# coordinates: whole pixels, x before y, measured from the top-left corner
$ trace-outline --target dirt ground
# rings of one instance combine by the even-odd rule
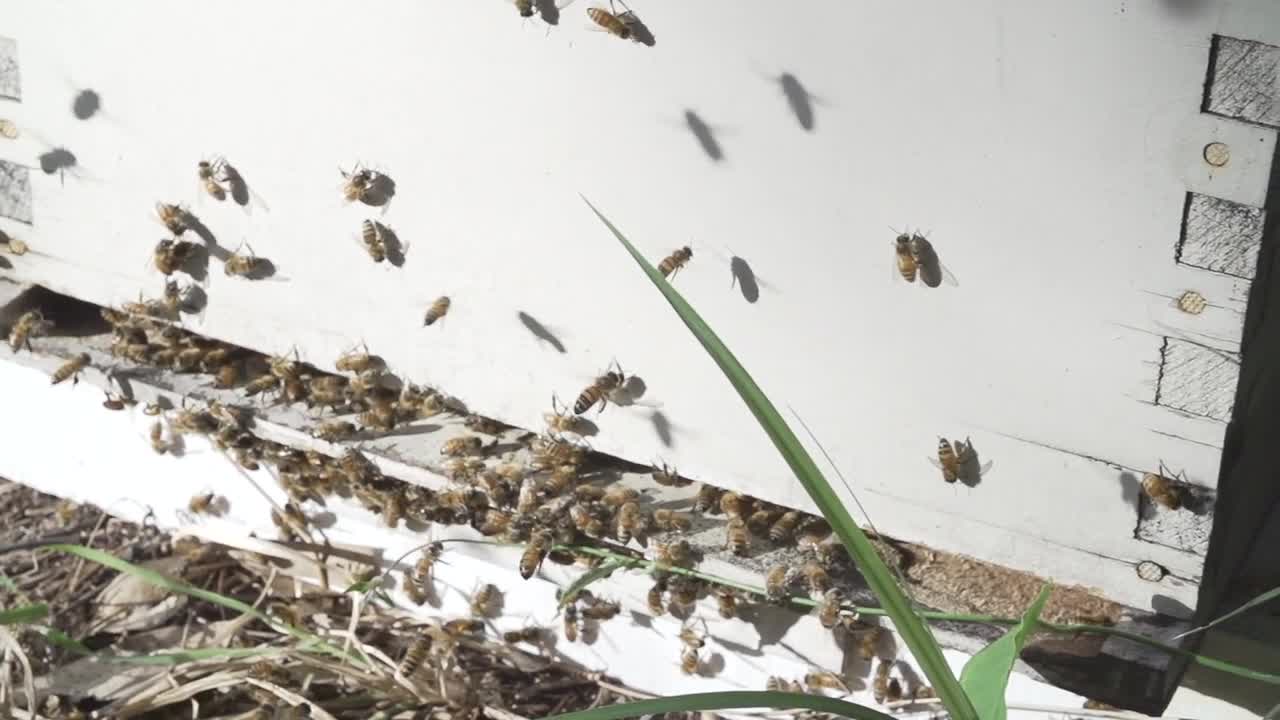
[[[599,674],[586,672],[540,647],[536,634],[517,644],[488,634],[483,624],[453,617],[427,623],[336,583],[329,591],[299,583],[264,557],[168,535],[147,524],[126,523],[90,506],[79,506],[0,479],[0,607],[8,610],[38,603],[48,604],[48,615],[29,623],[0,626],[5,651],[0,676],[0,716],[26,717],[28,686],[36,694],[37,717],[54,718],[326,718],[536,718],[642,696]],[[55,542],[82,544],[244,604],[236,607],[166,589],[128,573],[46,547]]]

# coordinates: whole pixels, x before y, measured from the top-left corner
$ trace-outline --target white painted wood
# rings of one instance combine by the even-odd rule
[[[361,339],[409,378],[442,385],[479,412],[535,428],[553,392],[570,399],[614,358],[646,382],[645,405],[604,411],[593,447],[644,463],[661,455],[688,475],[803,508],[813,507],[718,371],[576,195],[585,192],[654,260],[689,242],[696,257],[674,280],[778,403],[796,407],[845,469],[876,524],[887,533],[1086,586],[1143,608],[1151,598],[1131,566],[1152,559],[1195,585],[1201,558],[1136,540],[1136,478],[1163,462],[1199,486],[1215,486],[1224,424],[1154,405],[1165,336],[1236,350],[1249,282],[1177,266],[1174,259],[1187,191],[1260,206],[1276,133],[1199,112],[1212,35],[1259,38],[1277,13],[1270,0],[1239,0],[1212,12],[1174,12],[1165,2],[992,4],[810,2],[763,14],[730,2],[651,2],[634,8],[657,36],[652,49],[583,29],[585,10],[575,3],[549,34],[499,0],[456,3],[384,2],[373,8],[335,1],[254,7],[254,22],[221,4],[137,2],[130,13],[86,1],[33,4],[6,13],[6,34],[18,40],[24,100],[2,106],[25,129],[22,143],[0,144],[0,157],[40,168],[39,156],[64,147],[79,163],[56,174],[34,173],[34,226],[0,221],[0,230],[25,233],[35,251],[14,261],[17,276],[101,303],[117,303],[161,286],[146,260],[163,231],[150,212],[156,201],[186,202],[227,249],[247,240],[280,269],[273,281],[244,282],[210,267],[200,332],[273,353],[291,349],[321,366]],[[959,285],[925,289],[895,277],[890,226],[925,229]],[[977,488],[947,486],[927,461],[939,435],[970,438],[994,468]],[[263,201],[250,211],[199,196],[194,163],[225,154]],[[385,213],[340,201],[338,169],[359,161],[389,173],[398,192]],[[409,246],[403,269],[370,263],[355,238],[364,217],[381,217]],[[812,132],[799,128],[775,78],[791,72],[814,97]],[[741,256],[766,284],[753,304],[731,285],[729,255]],[[688,109],[708,124],[725,158],[712,163],[684,125]],[[84,87],[100,93],[103,109],[88,121],[75,118],[71,103]],[[1214,305],[1197,317],[1177,313],[1170,302],[1192,288]],[[423,329],[424,306],[443,293],[455,301],[445,321]],[[1202,148],[1215,140],[1232,147],[1227,166],[1206,168]],[[529,334],[521,311],[554,332],[565,353]]]

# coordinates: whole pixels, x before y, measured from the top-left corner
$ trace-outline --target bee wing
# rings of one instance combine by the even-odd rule
[[[978,470],[978,476],[980,477],[984,476],[989,472],[993,465],[993,461],[984,462]]]
[[[943,282],[953,287],[958,287],[958,282],[955,277],[948,268],[940,263],[939,266],[942,276]]]
[[[925,456],[928,461],[937,469],[942,470],[943,466],[936,456]]]

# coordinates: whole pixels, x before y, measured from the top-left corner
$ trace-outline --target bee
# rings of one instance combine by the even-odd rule
[[[745,522],[740,518],[736,517],[730,519],[726,526],[726,544],[733,554],[740,557],[747,557],[750,549],[750,538]]]
[[[322,423],[312,431],[312,436],[316,438],[329,442],[335,442],[347,439],[355,435],[357,431],[356,425],[348,421],[339,421],[335,420]]]
[[[183,240],[163,239],[158,242],[153,251],[153,263],[156,269],[167,276],[181,269],[192,256],[196,248],[195,244]]]
[[[605,505],[614,508],[618,508],[625,504],[637,501],[641,495],[640,491],[634,488],[614,484],[607,489],[601,500]]]
[[[902,689],[899,680],[895,677],[891,677],[892,662],[881,658],[876,668],[873,683],[873,695],[877,703],[896,702],[902,698]]]
[[[557,397],[553,393],[551,413],[544,413],[543,417],[549,431],[559,433],[572,433],[580,435],[586,434],[588,422],[570,413],[569,408],[560,405]]]
[[[839,619],[839,623],[843,630],[854,642],[857,655],[864,660],[869,661],[877,656],[877,651],[884,629],[879,626],[865,622],[852,615],[842,615]]]
[[[378,357],[372,354],[366,348],[362,351],[351,351],[340,354],[335,363],[336,369],[343,372],[362,373],[366,371],[378,369],[381,365]]]
[[[425,659],[433,644],[432,636],[424,634],[415,639],[406,652],[398,669],[401,675],[406,678],[412,675]]]
[[[719,501],[724,491],[710,485],[703,483],[698,488],[693,511],[700,513],[715,513],[719,507]]]
[[[626,377],[619,365],[616,370],[607,370],[605,374],[597,377],[592,384],[583,390],[575,402],[573,410],[576,415],[582,415],[594,406],[599,405],[602,413],[610,399],[625,385]]]
[[[407,511],[407,500],[405,496],[402,492],[388,492],[383,495],[381,511],[382,519],[387,527],[394,528],[398,526],[399,521],[403,518]]]
[[[586,619],[598,621],[606,621],[618,615],[621,610],[620,604],[614,601],[603,601],[597,599],[592,603],[581,609],[581,616]]]
[[[705,645],[705,636],[693,629],[687,621],[681,627],[679,633],[679,637],[684,647],[696,650],[702,649]]]
[[[432,303],[428,308],[424,317],[423,327],[430,326],[445,316],[449,310],[452,302],[448,296],[441,296]]]
[[[430,544],[424,548],[405,585],[405,590],[416,604],[421,605],[427,600],[433,590],[431,573],[435,564],[443,553],[443,544],[437,541]]]
[[[250,279],[263,274],[269,269],[271,265],[269,260],[257,256],[253,253],[252,248],[246,245],[249,254],[232,253],[224,262],[224,273],[228,276],[244,277]]]
[[[716,591],[716,597],[719,616],[725,619],[732,619],[736,617],[738,613],[738,599],[737,595],[733,590],[726,588],[722,588]]]
[[[577,558],[572,551],[558,549],[548,552],[547,560],[560,565],[575,565]]]
[[[79,353],[59,367],[53,374],[51,378],[51,384],[57,384],[64,381],[69,378],[73,379],[73,386],[78,385],[79,373],[90,365],[91,359],[87,353]]]
[[[440,450],[440,454],[452,457],[459,457],[467,455],[474,455],[480,453],[483,448],[483,441],[478,436],[466,436],[452,438],[444,443]]]
[[[489,435],[497,436],[510,427],[496,420],[479,415],[471,414],[464,419],[464,425],[473,431]]]
[[[906,233],[897,235],[895,243],[895,253],[898,273],[909,283],[915,281],[918,269],[916,259],[911,251],[911,237]]]
[[[692,556],[692,548],[686,540],[676,540],[678,541],[659,544],[655,549],[655,558],[657,562],[672,566],[685,566],[691,564]]]
[[[533,534],[523,553],[518,566],[522,578],[529,579],[538,569],[548,552],[553,541],[553,537],[549,530],[541,529]]]
[[[479,588],[472,596],[470,600],[470,609],[472,614],[483,617],[488,616],[500,594],[499,590],[494,584],[486,583]]]
[[[697,650],[689,647],[683,647],[681,652],[680,663],[681,671],[687,675],[692,675],[697,673],[701,663],[700,656]]]
[[[244,387],[244,393],[246,397],[251,397],[277,388],[280,384],[280,379],[273,375],[269,374],[264,374],[247,383]]]
[[[1170,510],[1177,510],[1182,507],[1182,495],[1179,489],[1171,479],[1160,473],[1145,473],[1141,482],[1141,487],[1152,501]]]
[[[916,688],[913,694],[914,699],[920,700],[936,698],[937,697],[936,692],[932,686],[921,686]]]
[[[519,630],[505,631],[502,634],[503,641],[512,644],[523,642],[536,645],[541,644],[544,640],[544,630],[536,626],[529,626]]]
[[[769,530],[769,538],[776,543],[783,543],[790,539],[794,533],[797,526],[803,517],[803,513],[792,510],[784,513],[773,525]]]
[[[386,248],[378,224],[371,220],[366,219],[361,222],[361,242],[374,263],[382,263],[386,258]]]
[[[772,506],[765,505],[751,513],[746,519],[747,527],[752,534],[763,537],[767,537],[770,529],[776,519],[782,515],[783,511]]]
[[[177,448],[177,441],[171,435],[166,437],[165,427],[162,421],[158,420],[152,424],[149,434],[149,437],[152,449],[158,454],[164,455],[167,452],[174,452]]]
[[[667,582],[665,578],[659,578],[650,588],[647,593],[646,600],[649,611],[655,616],[660,616],[665,614],[664,596],[667,588]]]
[[[576,468],[584,461],[586,454],[585,449],[574,444],[552,436],[539,436],[531,445],[533,460],[531,464],[535,469],[545,469],[551,467],[568,465]]]
[[[377,173],[371,170],[358,165],[349,172],[340,169],[340,173],[344,179],[342,191],[344,199],[348,202],[352,202],[358,200],[367,204],[374,204],[374,189]]]
[[[819,562],[811,560],[802,565],[801,571],[807,582],[811,593],[815,595],[821,595],[831,588],[831,580],[829,575]]]
[[[194,496],[189,500],[188,509],[192,514],[208,514],[218,516],[222,514],[221,510],[225,507],[226,503],[225,499],[211,492],[200,494]]]
[[[804,692],[803,686],[798,681],[789,681],[778,676],[770,676],[766,683],[766,690],[772,692],[783,692],[800,693]]]
[[[643,534],[646,524],[638,503],[633,501],[622,504],[617,513],[615,534],[619,542],[626,544],[633,536]]]
[[[197,174],[200,182],[204,189],[210,196],[219,201],[225,201],[227,194],[226,189],[220,185],[217,179],[218,172],[221,167],[220,161],[210,162],[202,160],[198,163],[197,170]]]
[[[954,483],[959,478],[960,464],[958,457],[961,445],[958,441],[953,445],[945,439],[940,437],[938,443],[936,460],[930,459],[935,466],[941,469],[944,481],[948,483]]]
[[[692,527],[692,518],[689,514],[677,512],[666,508],[655,510],[653,514],[653,523],[654,527],[661,531],[668,532],[688,532]]]
[[[534,6],[534,0],[514,0],[514,3],[521,17],[526,18],[532,17],[535,11]]]
[[[552,469],[551,473],[542,483],[540,489],[541,493],[549,497],[554,497],[563,493],[578,480],[578,469],[573,465],[561,465]]]
[[[827,629],[834,629],[839,621],[843,596],[840,590],[832,588],[826,591],[823,595],[817,609],[818,618],[823,627]]]
[[[563,609],[563,631],[566,639],[570,642],[576,642],[579,635],[579,615],[576,603],[570,603]]]
[[[824,519],[812,516],[806,516],[805,520],[797,530],[796,535],[796,543],[803,548],[815,547],[829,537],[832,531],[830,526]]]
[[[1119,709],[1114,706],[1095,699],[1087,699],[1082,706],[1083,709],[1099,710],[1114,710]]]
[[[850,690],[846,683],[836,673],[828,671],[814,671],[806,674],[804,678],[804,682],[807,687],[812,690],[826,689],[839,691],[848,694]]]
[[[389,431],[394,429],[397,419],[396,406],[392,403],[381,403],[374,405],[367,411],[358,416],[359,423],[366,427],[381,431]]]
[[[180,206],[171,204],[157,203],[154,210],[162,224],[175,236],[181,236],[186,230],[190,229],[190,214]]]
[[[611,12],[599,7],[592,7],[587,9],[587,13],[590,19],[607,32],[622,39],[629,39],[632,34],[631,28],[621,15]]]
[[[744,519],[748,515],[752,502],[751,498],[736,492],[726,492],[720,496],[719,507],[726,515],[732,518]]]
[[[690,608],[695,604],[702,586],[700,582],[691,578],[684,577],[678,578],[671,583],[671,600],[674,605],[683,608]]]
[[[479,522],[475,522],[475,527],[482,535],[491,536],[499,535],[507,531],[511,524],[512,518],[510,513],[494,509],[485,510]]]
[[[665,278],[673,279],[675,273],[684,267],[686,263],[690,261],[693,256],[693,252],[687,245],[676,250],[660,262],[657,268]]]
[[[790,575],[788,566],[784,564],[776,564],[769,569],[766,575],[766,595],[768,600],[776,604],[783,604],[787,598]]]
[[[692,481],[679,476],[674,467],[670,467],[665,462],[660,465],[653,465],[651,475],[654,481],[660,485],[671,487],[683,487],[692,483]]]
[[[43,316],[39,309],[34,309],[27,312],[20,316],[11,329],[8,340],[12,351],[16,353],[19,349],[26,347],[29,352],[32,348],[30,342],[32,338],[45,334],[51,325]]]
[[[846,550],[843,545],[837,542],[825,543],[812,546],[813,551],[815,558],[822,567],[829,570],[833,569],[848,560],[848,555]]]

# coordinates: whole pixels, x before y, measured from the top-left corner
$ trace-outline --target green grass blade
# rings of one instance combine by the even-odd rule
[[[816,695],[760,691],[732,691],[679,695],[606,706],[548,717],[548,720],[615,720],[643,715],[674,712],[689,712],[744,708],[757,708],[768,707],[782,709],[802,708],[859,720],[896,720],[893,717],[870,708],[845,701]]]
[[[1189,630],[1174,637],[1175,640],[1197,632],[1201,632],[1221,623],[1249,609],[1266,603],[1280,596],[1280,585],[1255,597],[1234,610],[1225,614],[1210,622],[1202,626]]]
[[[361,666],[365,664],[360,658],[324,641],[311,633],[269,616],[244,602],[202,589],[150,569],[139,567],[105,552],[84,546],[67,544],[50,544],[46,549],[67,553],[137,577],[147,582],[175,593],[183,594],[213,603],[251,616],[277,628],[301,641],[313,643],[318,650],[341,658]]]
[[[42,603],[36,603],[6,610],[0,612],[0,625],[23,624],[27,624],[43,618],[48,614],[48,608],[46,604]]]
[[[975,711],[945,660],[939,646],[926,625],[914,612],[908,600],[892,575],[814,462],[775,407],[731,352],[699,315],[649,262],[635,248],[611,222],[584,197],[584,201],[613,234],[648,276],[732,384],[851,554],[869,586],[889,615],[898,631],[954,720],[978,720]]]
[[[559,601],[558,607],[563,608],[574,601],[581,592],[589,585],[610,575],[618,569],[630,566],[634,563],[619,559],[611,559],[584,573],[577,578],[564,590]]]
[[[1039,624],[1039,616],[1051,593],[1052,585],[1046,584],[1024,614],[1020,623],[1007,631],[1003,636],[983,649],[966,663],[960,678],[960,682],[983,720],[1005,720],[1007,712],[1005,696],[1009,676],[1025,642]]]

